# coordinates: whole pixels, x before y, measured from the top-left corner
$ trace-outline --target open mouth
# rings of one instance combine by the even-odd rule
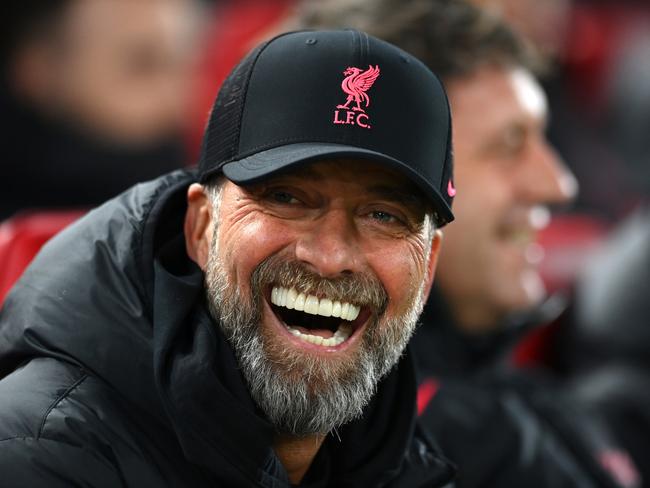
[[[361,307],[350,302],[334,300],[324,297],[319,297],[298,292],[293,288],[274,286],[271,292],[272,309],[278,318],[292,335],[305,342],[320,346],[331,347],[339,346],[348,340],[353,334],[370,316],[370,310],[366,307]]]

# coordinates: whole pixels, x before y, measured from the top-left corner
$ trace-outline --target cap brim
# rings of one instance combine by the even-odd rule
[[[256,183],[271,175],[309,163],[332,159],[352,158],[375,161],[391,168],[398,170],[416,184],[430,200],[439,215],[440,220],[439,224],[444,225],[454,219],[453,213],[437,189],[432,186],[419,174],[407,165],[396,159],[378,152],[347,145],[327,143],[298,143],[273,148],[230,163],[223,165],[222,170],[225,176],[234,183],[242,185]]]

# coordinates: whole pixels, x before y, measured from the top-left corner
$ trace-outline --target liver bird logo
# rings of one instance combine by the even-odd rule
[[[370,65],[366,71],[356,67],[349,67],[342,73],[346,76],[342,82],[341,86],[344,92],[348,95],[345,103],[336,107],[340,109],[349,109],[350,103],[355,102],[356,106],[352,106],[351,110],[365,112],[364,108],[362,108],[361,103],[364,102],[366,109],[370,104],[370,98],[366,92],[371,88],[380,73],[378,65],[374,66]]]

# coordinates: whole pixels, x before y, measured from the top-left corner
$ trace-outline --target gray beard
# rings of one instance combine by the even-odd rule
[[[299,263],[285,261],[273,255],[259,265],[252,274],[250,296],[242,294],[238,285],[232,281],[213,247],[208,260],[206,274],[206,285],[209,309],[233,348],[253,400],[279,432],[302,436],[312,434],[324,434],[360,416],[374,394],[380,380],[398,361],[412,334],[423,306],[424,283],[413,284],[410,302],[406,304],[402,313],[392,318],[386,317],[385,311],[388,300],[385,291],[376,277],[354,276],[338,280],[324,279],[308,271]],[[306,289],[326,291],[327,296],[358,297],[375,311],[355,352],[341,357],[323,358],[296,349],[260,327],[265,288],[274,283],[299,285],[302,291]]]

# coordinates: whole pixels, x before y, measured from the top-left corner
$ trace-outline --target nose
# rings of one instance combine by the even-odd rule
[[[296,258],[309,267],[314,272],[323,277],[332,278],[345,274],[361,271],[363,261],[358,232],[354,223],[354,218],[344,210],[328,210],[303,231],[297,241],[295,249]]]
[[[561,204],[570,201],[577,195],[578,187],[577,179],[542,135],[536,142],[531,149],[528,163],[521,175],[520,186],[527,200],[535,204]]]

